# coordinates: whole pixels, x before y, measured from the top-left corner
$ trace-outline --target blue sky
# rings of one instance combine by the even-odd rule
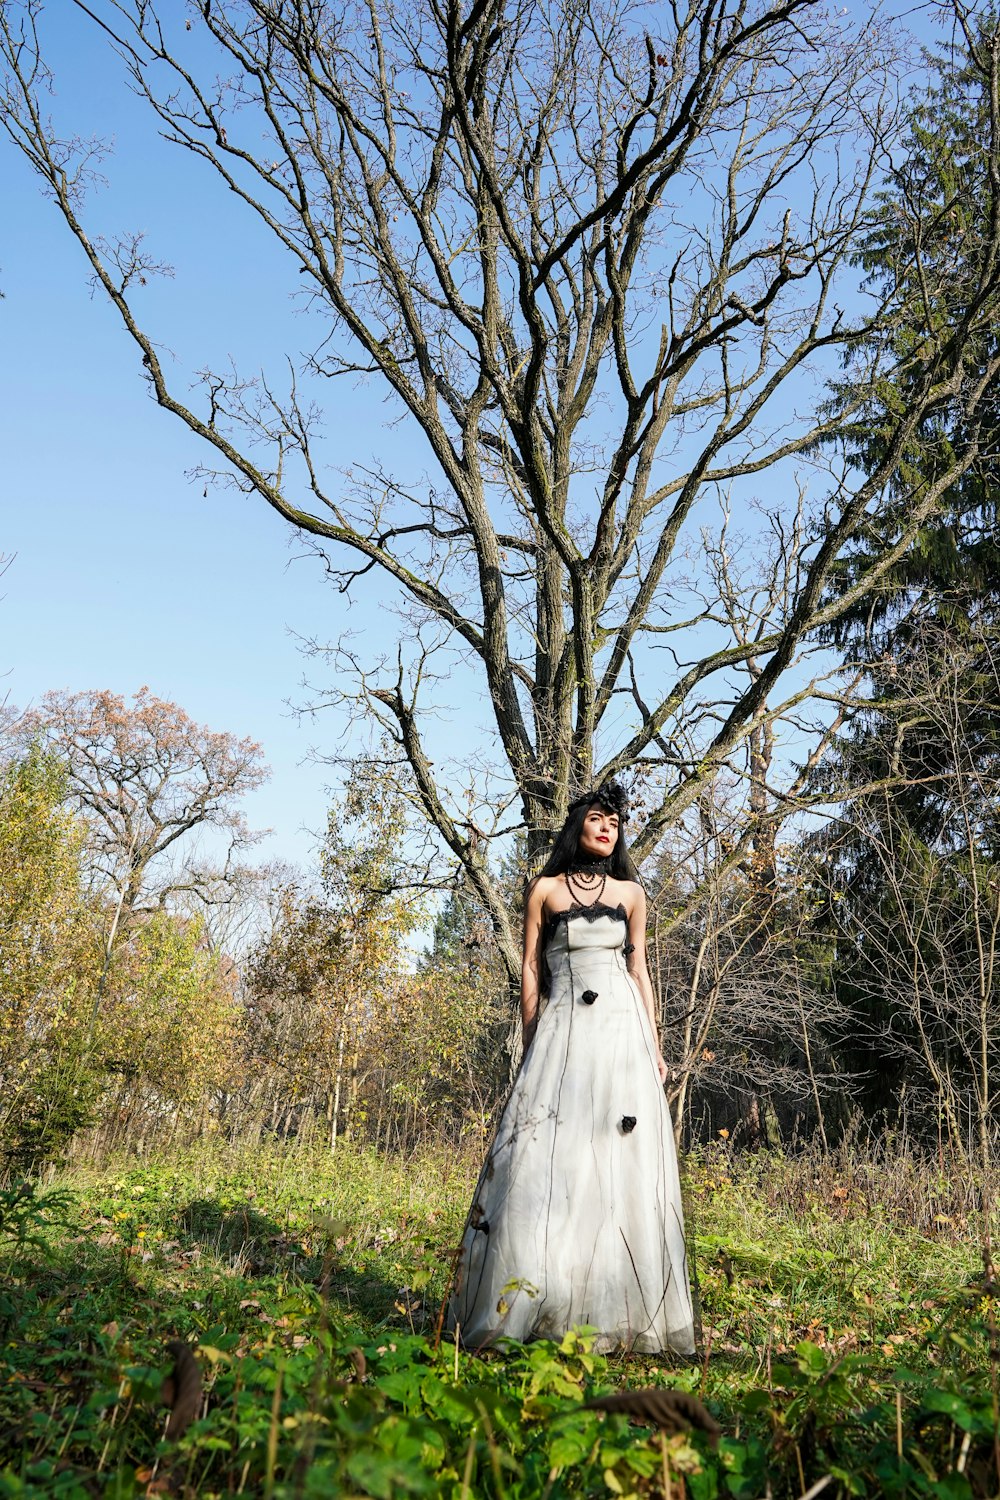
[[[306,700],[299,683],[307,666],[293,636],[330,638],[347,626],[389,646],[398,628],[369,592],[350,604],[325,583],[320,565],[260,501],[205,488],[185,476],[204,454],[179,423],[158,409],[147,394],[137,356],[101,294],[91,295],[85,263],[25,164],[8,147],[0,151],[6,225],[0,245],[0,358],[4,467],[0,552],[14,558],[1,581],[3,690],[22,707],[49,689],[108,688],[128,695],[144,683],[206,724],[260,740],[274,775],[246,806],[253,824],[275,829],[261,852],[304,863],[324,822],[331,769],[307,761],[334,731],[321,717],[301,723],[287,704]],[[122,86],[120,65],[70,0],[60,0],[43,16],[56,83],[53,113],[81,134],[113,135],[116,148],[103,167],[110,186],[92,196],[88,218],[96,226],[143,228],[158,257],[175,264],[175,277],[149,287],[145,302],[185,369],[232,356],[246,367],[275,366],[308,342],[290,293],[290,272],[250,222],[188,161],[156,140],[145,112]],[[365,458],[384,442],[385,409],[374,392],[344,388],[328,422],[327,437],[346,461]]]

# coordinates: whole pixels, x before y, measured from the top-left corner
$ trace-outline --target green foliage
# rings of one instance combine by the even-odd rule
[[[959,339],[969,367],[966,380],[986,380],[997,351],[996,315],[986,310],[996,287],[983,228],[996,194],[991,94],[998,23],[995,10],[970,17],[970,31],[939,55],[927,57],[931,81],[911,99],[907,149],[894,168],[858,259],[877,294],[891,297],[895,312],[887,338],[898,364],[893,382],[872,378],[870,347],[859,351],[861,405],[857,420],[844,433],[856,463],[870,474],[885,458],[896,435],[897,419],[925,378],[928,352]],[[969,463],[871,593],[867,591],[832,628],[836,639],[876,658],[886,649],[887,636],[905,635],[907,614],[921,596],[938,595],[931,611],[961,629],[965,603],[995,596],[1000,572],[997,538],[997,488],[994,481],[996,408],[995,375],[988,378],[984,431],[967,429],[954,393],[943,381],[939,396],[898,456],[889,504],[875,514],[835,573],[835,591],[844,590],[897,541],[929,487],[967,451]]]
[[[0,775],[0,1168],[27,1170],[35,1163],[57,1157],[79,1127],[90,1119],[97,1083],[86,1057],[87,1031],[96,964],[95,915],[85,899],[81,881],[81,842],[77,825],[62,805],[65,784],[58,766],[35,744],[21,760],[9,763]]]
[[[118,1092],[160,1106],[181,1106],[203,1100],[226,1081],[232,1069],[239,1014],[232,982],[228,980],[218,959],[205,948],[200,923],[157,910],[133,925],[112,958],[98,1022],[97,1042],[105,1067]]]
[[[48,1255],[48,1239],[45,1232],[52,1225],[68,1227],[67,1213],[73,1202],[72,1195],[64,1190],[40,1191],[35,1184],[23,1181],[7,1189],[0,1189],[0,1253],[10,1263],[20,1261],[29,1251]]]
[[[103,1090],[102,1067],[82,1028],[67,1026],[63,1033],[56,1029],[32,1052],[17,1090],[16,1109],[11,1111],[5,1135],[6,1166],[11,1173],[32,1172],[47,1164],[61,1162],[72,1139],[95,1120]]]
[[[27,1173],[61,1159],[73,1138],[100,1118],[130,1119],[206,1101],[225,1080],[233,1062],[236,1014],[233,978],[204,946],[200,924],[160,909],[134,918],[106,960],[101,935],[110,920],[101,896],[86,887],[84,829],[65,805],[65,779],[58,765],[36,745],[0,774],[0,1173]]]
[[[966,1284],[976,1260],[971,1230],[932,1242],[828,1193],[823,1180],[804,1208],[790,1197],[808,1178],[776,1159],[746,1173],[724,1154],[691,1164],[690,1183],[709,1343],[704,1362],[679,1368],[658,1357],[620,1362],[592,1354],[587,1332],[475,1357],[434,1336],[449,1247],[454,1243],[476,1166],[439,1155],[396,1161],[344,1145],[338,1153],[198,1151],[161,1163],[72,1176],[65,1198],[22,1199],[4,1336],[9,1370],[0,1392],[0,1495],[303,1495],[500,1497],[657,1496],[709,1500],[796,1496],[825,1473],[835,1474],[830,1495],[982,1496],[995,1492],[989,1347],[992,1293],[970,1299]],[[586,1399],[622,1384],[673,1386],[699,1393],[725,1429],[717,1452],[698,1433],[668,1436],[583,1407]],[[180,1440],[166,1441],[159,1394],[171,1336],[196,1341],[206,1396],[197,1418]]]

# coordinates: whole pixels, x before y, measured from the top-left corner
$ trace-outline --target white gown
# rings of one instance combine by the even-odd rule
[[[689,1353],[695,1348],[679,1180],[671,1120],[656,1065],[657,1046],[642,998],[626,966],[628,928],[625,908],[598,904],[557,913],[546,925],[545,954],[551,977],[548,1000],[518,1074],[478,1182],[461,1247],[448,1321],[467,1348],[483,1347],[498,1339],[559,1338],[574,1325],[598,1329],[597,1349]]]

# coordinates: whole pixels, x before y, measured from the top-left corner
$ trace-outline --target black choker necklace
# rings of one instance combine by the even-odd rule
[[[610,873],[610,856],[585,859],[581,858],[573,859],[566,873],[575,875],[579,874],[588,875],[606,875]]]
[[[604,893],[605,884],[609,874],[609,857],[593,859],[575,859],[566,870],[567,888],[577,905],[595,905],[600,903]]]

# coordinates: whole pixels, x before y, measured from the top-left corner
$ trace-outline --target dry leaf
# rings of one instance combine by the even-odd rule
[[[166,1436],[171,1439],[180,1437],[197,1415],[201,1403],[202,1387],[200,1371],[190,1346],[183,1341],[174,1340],[167,1344],[167,1351],[173,1358],[172,1372],[164,1381],[161,1390],[161,1401],[172,1409],[166,1428]]]
[[[686,1392],[672,1389],[646,1388],[637,1390],[615,1392],[583,1403],[587,1409],[621,1412],[674,1433],[692,1429],[700,1430],[708,1434],[712,1446],[716,1447],[722,1429],[698,1398]]]

